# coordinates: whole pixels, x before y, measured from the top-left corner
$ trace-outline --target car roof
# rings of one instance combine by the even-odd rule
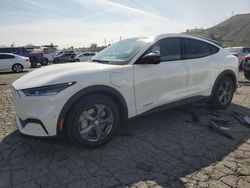
[[[155,40],[159,40],[165,38],[172,37],[176,37],[185,38],[194,39],[206,42],[216,46],[221,47],[218,42],[208,38],[199,36],[195,36],[184,34],[179,34],[171,33],[169,34],[163,34],[155,36]]]

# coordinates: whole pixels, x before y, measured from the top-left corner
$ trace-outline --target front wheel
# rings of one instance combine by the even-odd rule
[[[226,76],[222,78],[221,78],[217,85],[216,85],[212,95],[212,104],[214,108],[221,109],[227,108],[230,104],[232,100],[235,88],[235,85],[230,77]]]
[[[120,117],[118,108],[116,104],[109,98],[105,96],[101,95],[91,95],[93,96],[88,96],[82,99],[75,104],[71,110],[66,122],[67,130],[68,134],[70,138],[73,142],[85,147],[94,148],[98,147],[104,144],[110,140],[116,131],[120,123]]]

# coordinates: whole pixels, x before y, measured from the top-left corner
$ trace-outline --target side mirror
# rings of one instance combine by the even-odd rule
[[[145,55],[144,55],[141,60],[141,64],[159,64],[161,62],[161,58],[159,54],[157,53],[149,53]]]

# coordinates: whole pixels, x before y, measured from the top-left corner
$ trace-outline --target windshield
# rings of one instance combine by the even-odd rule
[[[112,45],[103,50],[92,58],[92,62],[97,62],[109,64],[124,65],[129,63],[129,62],[147,43],[152,42],[152,39],[150,38],[132,38],[134,39],[129,39],[123,40]]]

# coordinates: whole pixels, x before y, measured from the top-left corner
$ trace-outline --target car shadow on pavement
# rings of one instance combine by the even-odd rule
[[[134,119],[127,122],[121,129],[117,135],[107,144],[97,149],[92,150],[75,146],[68,140],[63,138],[45,139],[40,139],[23,136],[16,131],[6,136],[0,143],[0,187],[20,186],[25,187],[114,187],[136,186],[149,183],[159,185],[165,187],[183,187],[182,178],[196,171],[220,161],[236,149],[250,137],[250,127],[241,124],[240,121],[244,114],[250,114],[250,109],[234,104],[233,104],[226,110],[215,110],[206,105],[200,105],[183,107],[169,110]],[[227,133],[223,134],[212,127],[210,121],[212,119],[221,120],[227,128]]]

